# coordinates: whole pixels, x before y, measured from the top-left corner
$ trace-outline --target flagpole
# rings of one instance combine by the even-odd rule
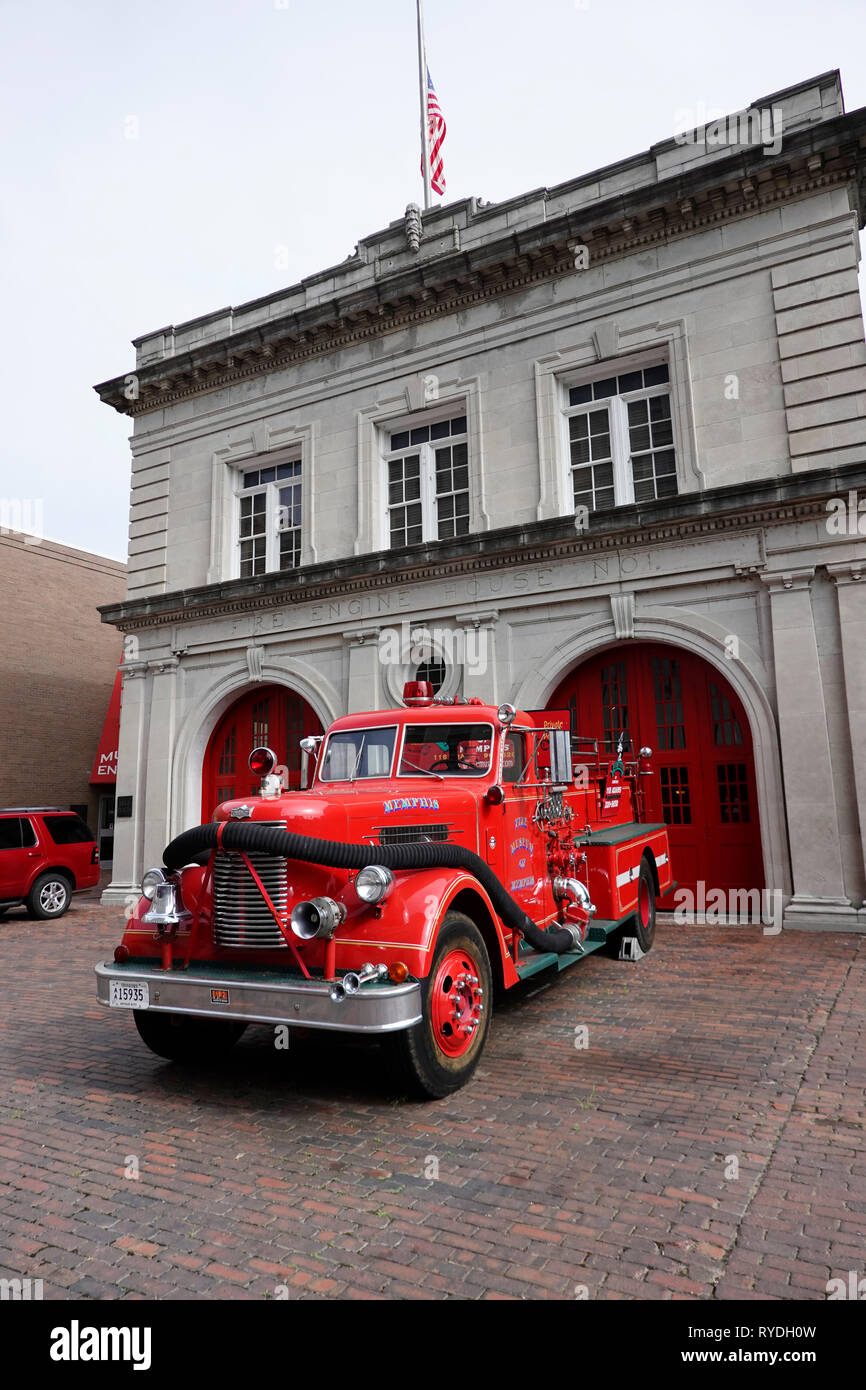
[[[431,182],[428,113],[427,68],[423,25],[422,0],[416,0],[419,68],[419,89],[421,113],[421,134],[422,164],[424,176],[424,206],[427,211],[431,205]]]

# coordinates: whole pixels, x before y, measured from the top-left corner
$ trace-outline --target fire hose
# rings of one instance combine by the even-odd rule
[[[450,843],[412,843],[386,846],[342,843],[299,835],[276,827],[227,822],[204,824],[181,833],[164,850],[164,862],[169,872],[175,872],[204,853],[216,849],[221,829],[220,849],[259,853],[341,869],[358,870],[374,863],[393,870],[410,870],[448,867],[465,869],[484,887],[498,915],[509,929],[521,933],[534,949],[559,954],[581,949],[580,931],[575,927],[566,925],[558,929],[543,929],[533,922],[507,891],[488,865],[478,855],[462,846]]]

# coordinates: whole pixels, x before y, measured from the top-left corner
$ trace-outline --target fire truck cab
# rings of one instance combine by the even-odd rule
[[[406,1088],[438,1098],[465,1084],[475,1070],[489,1033],[494,997],[543,969],[571,966],[598,949],[637,959],[653,945],[656,900],[673,886],[666,826],[643,821],[643,778],[652,774],[651,750],[602,752],[597,741],[565,728],[545,728],[544,716],[480,701],[438,702],[426,682],[413,682],[404,690],[404,707],[350,715],[336,720],[323,736],[302,741],[311,774],[306,790],[285,791],[271,749],[253,749],[249,766],[263,778],[259,796],[217,806],[212,823],[180,834],[165,850],[165,864],[144,874],[143,893],[111,961],[96,966],[98,1000],[110,1008],[131,1010],[142,1039],[159,1055],[176,1060],[208,1057],[232,1045],[249,1023],[376,1035]]]

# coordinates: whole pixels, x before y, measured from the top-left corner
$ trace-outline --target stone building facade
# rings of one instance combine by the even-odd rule
[[[100,622],[98,606],[122,601],[126,588],[124,564],[29,535],[0,531],[0,806],[49,804],[77,808],[97,835],[109,860],[114,796],[114,767],[104,769],[111,775],[94,778],[94,766],[122,652],[121,635]]]
[[[225,793],[242,794],[246,743],[267,733],[297,778],[296,737],[349,710],[393,705],[420,662],[445,692],[571,710],[576,725],[612,740],[620,727],[657,749],[656,809],[671,825],[673,865],[681,883],[771,889],[782,897],[785,926],[864,930],[866,801],[864,561],[866,542],[866,354],[857,275],[863,192],[866,110],[845,114],[838,72],[766,97],[728,121],[677,136],[615,166],[493,206],[474,199],[403,218],[361,242],[346,261],[278,294],[138,338],[135,370],[98,387],[101,398],[134,420],[128,597],[102,614],[126,634],[118,791],[131,813],[118,823],[112,901],[126,896],[172,834],[201,820]]]

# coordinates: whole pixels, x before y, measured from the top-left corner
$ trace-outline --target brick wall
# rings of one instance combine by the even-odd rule
[[[116,629],[102,624],[96,605],[119,601],[125,592],[125,565],[111,560],[49,542],[7,534],[0,538],[0,805],[36,804],[87,805],[89,822],[95,830],[99,791],[89,787],[89,777],[122,649],[122,638]]]

